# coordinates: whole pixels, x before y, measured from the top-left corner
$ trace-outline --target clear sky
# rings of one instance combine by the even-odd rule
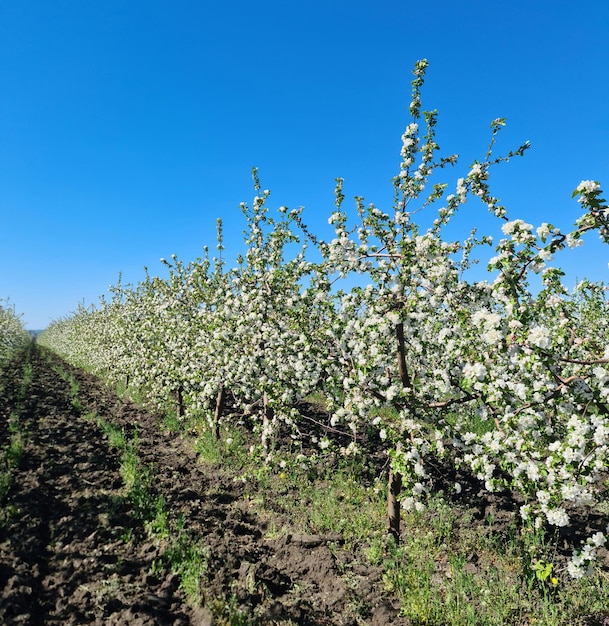
[[[398,171],[401,135],[408,121],[411,70],[416,59],[427,58],[430,64],[423,93],[423,107],[439,111],[438,140],[445,154],[460,153],[459,165],[446,174],[451,185],[486,148],[492,119],[507,117],[498,148],[505,151],[529,140],[533,146],[523,159],[513,160],[497,173],[494,188],[512,215],[538,225],[545,220],[566,228],[581,212],[570,193],[582,179],[596,179],[609,192],[609,3],[605,0],[439,0],[429,3],[404,0],[271,0],[219,2],[200,0],[0,0],[0,298],[10,298],[29,329],[42,328],[84,303],[96,302],[122,271],[125,282],[139,282],[147,265],[153,274],[163,271],[158,259],[175,253],[186,262],[200,256],[203,245],[215,246],[215,218],[225,219],[226,257],[232,259],[242,240],[241,201],[252,201],[251,167],[258,166],[263,187],[271,189],[270,207],[305,205],[305,221],[323,235],[333,206],[334,178],[344,177],[346,198],[359,194],[383,209],[391,206],[391,179]],[[609,281],[608,252],[593,236],[564,263],[573,276]],[[484,207],[470,200],[459,217],[466,228],[489,224]]]

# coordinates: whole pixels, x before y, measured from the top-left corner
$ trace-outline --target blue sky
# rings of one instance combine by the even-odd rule
[[[503,152],[529,140],[533,146],[523,159],[513,160],[497,172],[493,188],[513,215],[535,224],[545,221],[567,228],[581,212],[570,193],[582,179],[596,179],[609,190],[609,4],[604,0],[513,0],[506,2],[439,0],[428,5],[402,0],[291,0],[212,2],[185,0],[23,0],[0,2],[0,298],[9,298],[29,328],[41,328],[84,303],[96,302],[122,271],[125,282],[142,280],[144,265],[154,274],[163,271],[158,259],[175,253],[186,262],[200,256],[203,245],[215,246],[215,218],[224,218],[228,260],[241,246],[243,225],[238,203],[252,200],[251,167],[258,166],[263,187],[272,190],[270,207],[305,205],[305,220],[322,235],[328,234],[327,219],[333,208],[334,178],[344,177],[346,197],[361,195],[381,208],[391,206],[391,179],[398,171],[401,135],[408,121],[411,70],[416,59],[427,58],[430,64],[423,93],[423,108],[439,110],[438,140],[444,154],[459,153],[459,165],[445,176],[451,185],[487,147],[491,119],[508,118],[497,148]],[[609,281],[608,251],[590,236],[583,247],[556,260],[575,277]],[[459,217],[464,233],[472,226],[492,227],[483,207],[470,200]]]

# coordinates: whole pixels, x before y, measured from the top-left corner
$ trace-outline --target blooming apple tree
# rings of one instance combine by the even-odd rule
[[[0,301],[0,365],[13,354],[14,351],[27,343],[31,339],[29,334],[25,330],[19,315],[15,311],[14,307],[5,302]]]
[[[301,429],[297,401],[315,389],[324,390],[333,414],[328,428],[352,433],[352,441],[342,453],[357,455],[362,433],[373,434],[391,460],[388,511],[390,532],[398,539],[400,508],[422,508],[432,486],[430,464],[439,457],[469,470],[488,491],[512,489],[522,501],[521,522],[539,528],[569,526],[575,510],[590,507],[601,497],[609,458],[609,349],[606,293],[602,285],[583,282],[570,294],[554,260],[582,243],[592,230],[609,243],[609,213],[598,182],[582,181],[575,191],[583,212],[567,233],[546,222],[535,226],[511,215],[489,188],[492,168],[527,151],[528,142],[503,156],[494,156],[495,141],[505,121],[493,120],[489,148],[454,185],[440,180],[441,173],[458,162],[456,156],[440,157],[436,136],[437,112],[421,111],[421,91],[428,62],[415,64],[410,121],[402,137],[399,171],[393,182],[394,205],[386,211],[357,197],[354,214],[344,209],[343,180],[337,179],[335,210],[328,216],[335,235],[325,242],[304,225],[302,209],[268,211],[269,192],[261,189],[255,169],[253,204],[240,206],[246,223],[245,250],[232,269],[225,266],[220,222],[218,232],[218,256],[212,262],[207,255],[187,265],[172,256],[166,279],[148,277],[136,287],[115,286],[111,300],[54,323],[41,339],[76,362],[143,391],[158,407],[177,400],[179,413],[203,416],[203,423],[220,436],[221,421],[233,418],[221,409],[229,393],[241,419],[250,419],[266,459],[272,458],[274,437],[280,425],[287,426],[297,441]],[[475,229],[463,240],[449,236],[465,202],[473,202],[486,208],[497,221],[500,240],[477,235]],[[605,529],[594,529],[581,546],[575,546],[569,574],[584,576],[605,540]],[[487,280],[470,281],[468,272],[480,250],[495,245],[495,254],[488,263]],[[321,260],[311,261],[311,243]]]

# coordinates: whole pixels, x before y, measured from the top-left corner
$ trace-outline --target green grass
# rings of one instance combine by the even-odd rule
[[[25,351],[24,361],[21,371],[21,378],[14,401],[15,405],[7,420],[8,441],[0,451],[0,504],[4,503],[13,482],[13,475],[20,465],[25,452],[25,429],[20,417],[25,409],[25,403],[28,396],[33,378],[33,369],[31,361],[31,345]],[[0,525],[8,523],[14,512],[10,507],[1,507],[0,512]]]
[[[127,447],[127,440],[124,432],[115,425],[98,417],[97,421],[98,425],[108,440],[108,445],[112,448],[123,452]],[[90,414],[86,417],[93,418],[95,415]]]
[[[109,446],[120,452],[120,472],[125,491],[125,498],[131,503],[133,517],[141,522],[147,535],[155,541],[163,542],[164,548],[163,557],[153,565],[153,571],[161,572],[165,567],[180,577],[180,586],[184,591],[190,603],[198,606],[202,601],[201,581],[208,568],[208,554],[204,544],[195,538],[191,538],[185,530],[181,519],[173,519],[162,494],[156,494],[153,489],[154,479],[153,469],[141,463],[138,452],[138,430],[134,429],[131,439],[116,425],[97,417],[98,424],[108,439]]]
[[[201,582],[208,571],[209,551],[202,542],[195,542],[183,532],[179,532],[164,552],[162,562],[155,564],[155,568],[160,569],[167,567],[180,577],[180,586],[185,593],[190,603],[197,606],[201,605],[203,600]]]
[[[260,502],[267,502],[275,509],[283,512],[290,521],[290,525],[300,532],[316,534],[335,533],[340,534],[347,547],[383,541],[385,534],[384,503],[384,491],[364,488],[352,474],[344,470],[339,470],[322,478],[311,481],[309,471],[292,469],[277,474],[269,474],[255,483],[258,489],[270,491],[267,498],[258,498]],[[298,498],[294,498],[294,491],[298,491]],[[250,497],[256,498],[258,494],[252,493]]]
[[[547,626],[586,624],[587,616],[606,612],[609,617],[609,589],[602,584],[604,576],[577,581],[561,576],[557,578],[539,578],[532,566],[530,555],[545,550],[551,555],[552,545],[544,545],[543,536],[519,532],[515,527],[498,533],[480,523],[476,524],[466,509],[456,507],[437,497],[424,512],[406,514],[403,519],[404,529],[401,545],[397,546],[390,543],[383,564],[385,584],[400,598],[403,614],[414,624],[449,624],[456,626],[499,626],[507,624],[532,624]]]
[[[124,486],[126,498],[130,501],[134,517],[144,523],[146,530],[157,538],[164,538],[169,535],[168,514],[163,496],[153,493],[152,487],[154,476],[151,468],[147,467],[141,463],[138,452],[138,432],[136,427],[130,439],[124,431],[112,423],[97,417],[97,423],[107,438],[109,446],[120,453],[120,463],[119,470]]]
[[[239,471],[248,466],[251,462],[251,458],[246,449],[246,442],[241,431],[237,429],[224,430],[220,439],[216,439],[213,433],[208,429],[197,429],[195,432],[195,449],[201,460],[207,463],[222,465],[226,468],[233,471]]]
[[[572,580],[563,572],[555,572],[552,563],[556,548],[553,539],[540,532],[521,530],[516,523],[495,529],[494,519],[478,520],[471,509],[453,504],[440,493],[433,497],[423,512],[403,512],[401,542],[398,546],[386,534],[386,486],[381,482],[370,483],[364,470],[359,473],[355,467],[326,470],[321,467],[303,469],[295,459],[283,469],[260,466],[253,458],[239,469],[246,482],[247,496],[257,508],[260,516],[268,521],[267,536],[272,537],[295,532],[341,536],[341,541],[328,546],[336,551],[349,550],[355,559],[382,567],[384,583],[388,592],[395,594],[400,601],[402,615],[413,625],[490,626],[521,625],[550,626],[584,626],[609,616],[609,577],[602,572],[590,578]],[[538,570],[548,567],[552,574],[544,578],[538,575],[532,555],[541,555],[546,559],[537,566]],[[215,462],[224,459],[222,453],[216,453]]]
[[[7,447],[4,452],[4,460],[6,467],[10,470],[18,468],[24,455],[24,447],[22,434],[18,432],[13,434]]]

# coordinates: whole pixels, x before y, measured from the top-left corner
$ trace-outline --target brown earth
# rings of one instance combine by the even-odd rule
[[[242,613],[240,624],[357,625],[401,624],[395,600],[384,591],[380,569],[362,563],[344,549],[336,557],[340,536],[291,534],[269,540],[269,520],[261,520],[244,494],[244,485],[224,470],[199,464],[191,445],[177,435],[162,431],[158,418],[116,398],[95,379],[52,357],[52,361],[78,377],[81,407],[72,406],[68,384],[34,345],[30,353],[34,377],[21,408],[20,427],[25,432],[25,450],[6,500],[0,504],[0,586],[0,624],[11,624],[204,625],[221,624],[212,605],[219,597]],[[200,582],[204,608],[188,605],[178,577],[166,569],[167,542],[150,540],[124,492],[117,452],[112,450],[99,427],[87,414],[92,412],[132,433],[136,427],[142,463],[153,467],[155,495],[162,495],[173,519],[180,519],[185,533],[205,545],[208,567]],[[7,366],[0,384],[4,402],[0,409],[0,447],[8,441],[8,415],[17,406],[21,360]]]

